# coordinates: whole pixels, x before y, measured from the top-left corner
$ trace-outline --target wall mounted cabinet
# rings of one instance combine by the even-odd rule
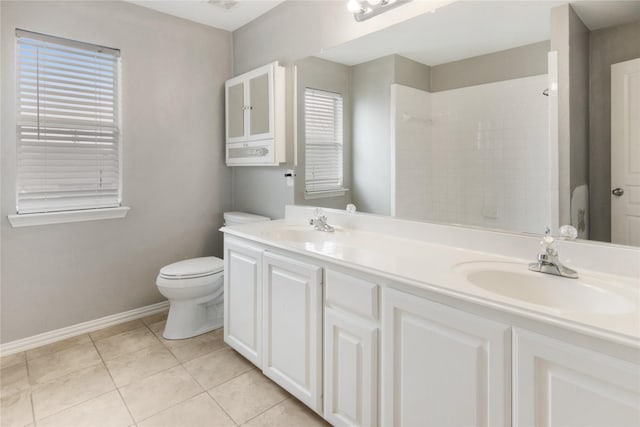
[[[226,139],[226,162],[228,166],[275,165],[285,161],[285,70],[275,62],[228,80],[225,85]]]

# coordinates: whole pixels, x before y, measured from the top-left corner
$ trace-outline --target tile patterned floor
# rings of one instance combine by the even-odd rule
[[[285,426],[300,427],[328,425],[318,416],[266,377],[251,364],[224,343],[222,329],[186,340],[170,341],[161,337],[167,312],[132,321],[6,357],[0,358],[0,427],[70,427],[135,426],[143,427],[252,426]]]

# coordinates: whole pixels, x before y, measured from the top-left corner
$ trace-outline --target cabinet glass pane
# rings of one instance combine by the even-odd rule
[[[250,127],[250,135],[269,133],[269,85],[268,74],[264,74],[250,80],[250,104],[252,108],[251,110]]]
[[[228,138],[242,137],[244,134],[244,86],[243,82],[228,88],[228,134]]]

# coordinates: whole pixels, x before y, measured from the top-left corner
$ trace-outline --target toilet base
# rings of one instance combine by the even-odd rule
[[[223,327],[223,302],[219,302],[207,304],[197,304],[192,301],[170,301],[170,307],[164,331],[162,335],[166,339],[173,340],[184,339],[194,337],[219,328]]]

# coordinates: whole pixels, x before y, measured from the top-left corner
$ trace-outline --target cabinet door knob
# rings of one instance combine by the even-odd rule
[[[612,194],[618,197],[622,196],[624,194],[624,190],[621,188],[616,188],[612,190]]]

